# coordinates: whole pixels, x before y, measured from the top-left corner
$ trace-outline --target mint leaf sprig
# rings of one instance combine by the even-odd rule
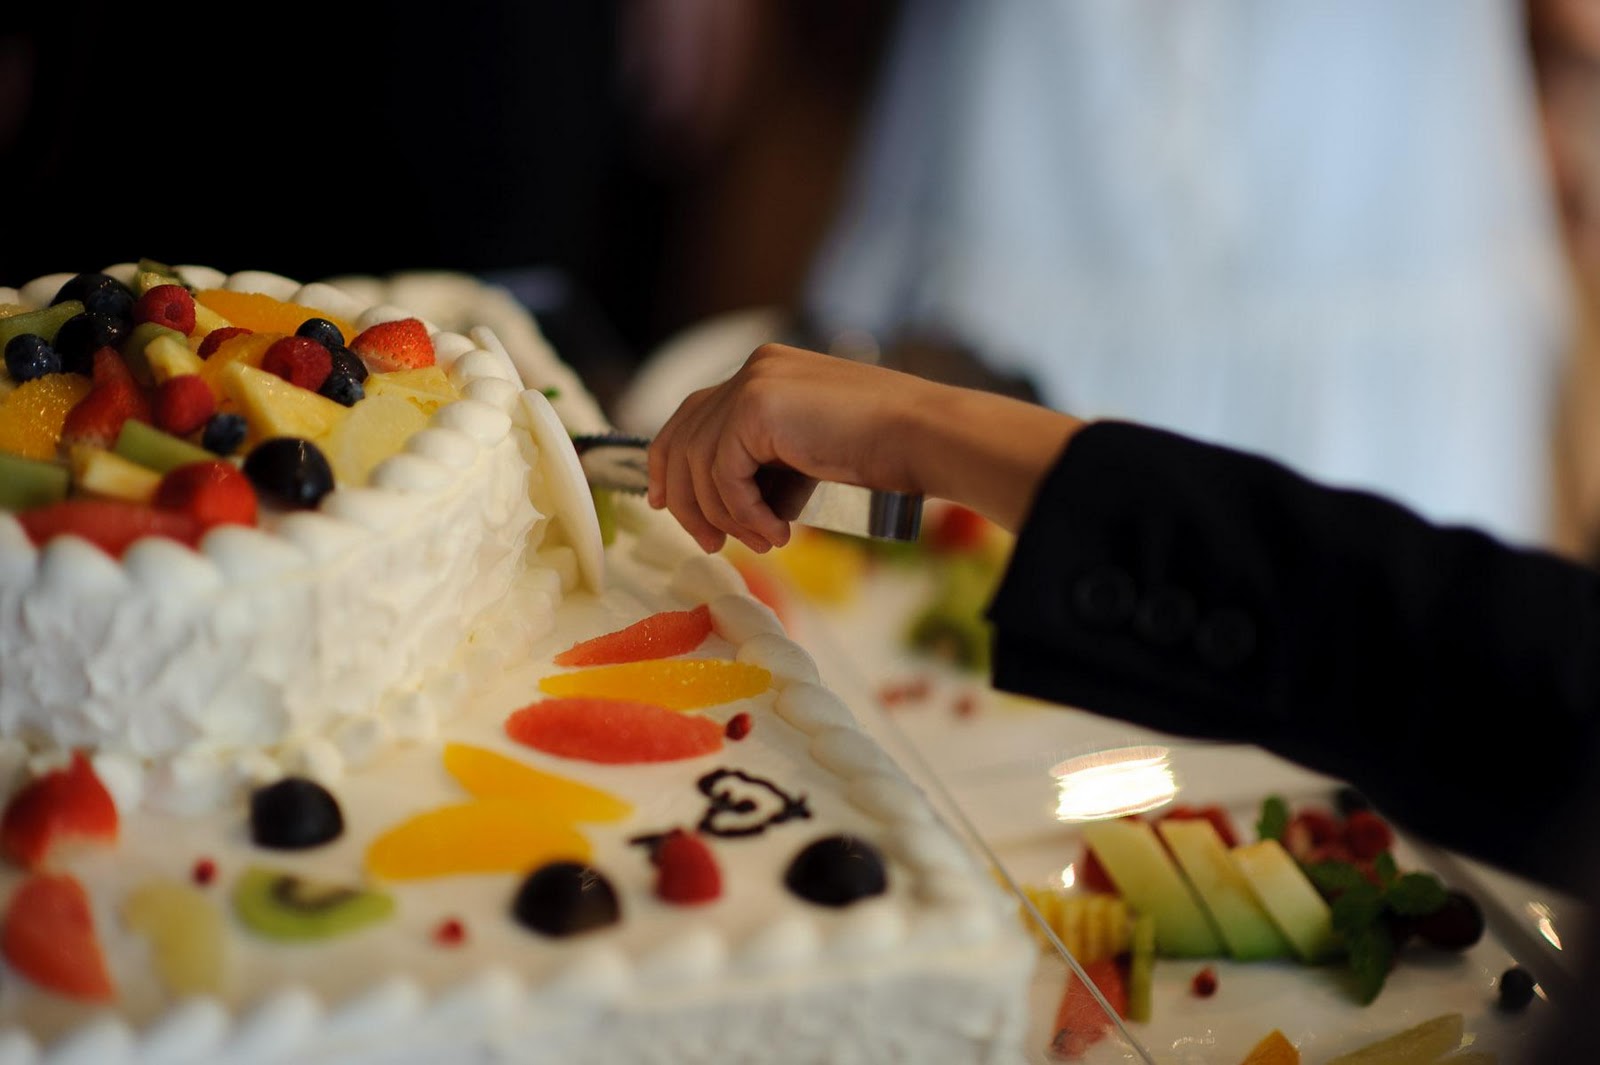
[[[1316,888],[1330,900],[1333,929],[1343,937],[1346,947],[1346,964],[1353,978],[1357,1000],[1364,1006],[1375,1000],[1385,984],[1398,950],[1391,924],[1398,919],[1422,917],[1438,912],[1445,904],[1448,892],[1436,876],[1422,872],[1399,873],[1392,855],[1385,851],[1373,862],[1380,882],[1374,884],[1352,863],[1329,860],[1304,867]]]

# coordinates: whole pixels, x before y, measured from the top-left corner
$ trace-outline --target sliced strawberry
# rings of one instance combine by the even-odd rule
[[[156,426],[173,435],[184,436],[201,429],[216,410],[216,398],[209,385],[197,374],[185,374],[170,378],[161,384],[156,393],[153,413]]]
[[[699,835],[674,828],[656,848],[651,859],[658,869],[654,893],[664,901],[684,905],[704,903],[718,898],[721,893],[721,877],[719,868],[709,846]]]
[[[75,751],[69,766],[40,775],[14,794],[0,819],[0,854],[29,870],[41,869],[55,844],[67,839],[80,839],[112,844],[117,839],[119,822],[115,804],[84,753]]]
[[[94,928],[87,894],[75,877],[64,875],[34,875],[23,882],[12,895],[0,934],[0,950],[10,966],[41,987],[73,999],[98,1002],[113,1000],[115,993]]]
[[[1061,1001],[1057,1010],[1049,1052],[1052,1057],[1067,1060],[1079,1059],[1112,1030],[1114,1023],[1081,979],[1074,973],[1069,973]],[[1120,1017],[1127,1013],[1127,995],[1125,979],[1115,958],[1103,958],[1084,965],[1083,970]]]
[[[713,630],[708,605],[702,604],[691,610],[658,612],[622,629],[583,641],[555,656],[554,663],[563,666],[589,666],[665,658],[685,653],[698,647]]]
[[[182,285],[160,285],[152,288],[139,298],[134,308],[134,319],[136,323],[151,322],[174,329],[186,335],[194,330],[196,322],[195,304],[192,294]]]
[[[286,336],[272,343],[263,356],[261,369],[274,374],[297,386],[314,392],[321,388],[332,370],[332,356],[325,346],[310,338],[298,336]]]
[[[93,352],[93,386],[88,394],[69,411],[64,423],[61,444],[66,447],[81,444],[107,449],[113,446],[125,422],[129,419],[150,423],[153,419],[151,405],[114,348],[105,347]]]
[[[191,515],[126,501],[80,498],[66,500],[20,513],[16,516],[34,544],[42,545],[56,535],[75,535],[95,544],[115,558],[120,558],[125,550],[140,538],[147,536],[162,536],[194,546],[203,530]]]
[[[202,360],[209,359],[224,342],[237,336],[250,335],[254,330],[236,326],[227,326],[214,329],[204,337],[197,350],[197,354]]]
[[[376,324],[359,333],[349,344],[350,349],[359,355],[373,372],[388,372],[432,366],[435,362],[435,351],[425,326],[419,319],[405,318]]]
[[[254,525],[257,519],[258,503],[256,492],[248,477],[231,463],[218,460],[192,463],[176,468],[163,475],[153,502],[158,507],[187,514],[205,531],[218,524]]]

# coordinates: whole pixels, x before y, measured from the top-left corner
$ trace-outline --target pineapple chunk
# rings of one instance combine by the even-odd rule
[[[373,468],[384,459],[398,452],[412,435],[427,426],[429,419],[416,405],[396,395],[367,395],[324,435],[316,439],[334,471],[336,484],[352,486],[364,486]]]
[[[416,369],[370,374],[363,385],[366,397],[390,396],[408,401],[429,417],[444,403],[454,401],[460,397],[459,391],[440,367],[430,366]]]
[[[200,374],[205,363],[183,342],[172,336],[161,336],[149,343],[144,350],[144,357],[154,381],[159,384],[174,377],[190,374]]]
[[[72,449],[70,457],[74,483],[81,491],[105,498],[122,500],[138,503],[148,503],[154,498],[162,478],[161,474],[111,451],[95,447],[79,446]]]
[[[252,438],[245,445],[276,437],[314,439],[325,436],[349,415],[350,409],[308,390],[292,384],[276,375],[237,361],[227,366],[221,376],[225,392],[245,415]]]
[[[195,306],[195,326],[190,335],[196,343],[214,330],[231,326],[231,322],[219,313],[196,301]]]

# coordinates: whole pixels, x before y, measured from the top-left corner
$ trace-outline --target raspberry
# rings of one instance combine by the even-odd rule
[[[1371,810],[1356,810],[1349,815],[1345,822],[1344,837],[1347,848],[1356,859],[1371,859],[1388,850],[1393,844],[1393,833],[1385,821]]]
[[[728,739],[736,741],[745,738],[750,732],[752,728],[752,718],[748,712],[741,712],[734,715],[726,724],[725,733]]]
[[[193,463],[175,468],[164,475],[158,487],[154,501],[156,507],[186,513],[196,521],[203,530],[219,524],[255,525],[257,513],[257,497],[251,482],[237,467],[225,460]]]
[[[332,358],[327,348],[314,340],[303,337],[284,337],[271,345],[264,354],[261,368],[282,378],[299,387],[315,392],[320,389],[332,370]]]
[[[696,904],[713,900],[721,895],[720,872],[710,849],[702,839],[681,829],[673,829],[657,846],[652,859],[657,868],[656,895],[664,901],[680,904]]]
[[[152,288],[139,298],[134,308],[134,319],[136,323],[151,322],[174,329],[186,335],[194,330],[196,320],[194,299],[188,290],[180,285],[160,285]]]
[[[154,412],[157,426],[173,435],[184,436],[202,428],[216,411],[215,397],[204,380],[196,374],[184,374],[169,379],[161,384],[156,394]]]
[[[207,334],[200,344],[197,353],[202,360],[210,358],[222,344],[233,337],[252,334],[252,330],[243,327],[229,326],[218,328]]]
[[[1285,848],[1296,858],[1304,861],[1311,852],[1327,844],[1341,841],[1343,837],[1342,827],[1336,817],[1330,812],[1320,809],[1305,809],[1294,815],[1285,829],[1282,841]]]

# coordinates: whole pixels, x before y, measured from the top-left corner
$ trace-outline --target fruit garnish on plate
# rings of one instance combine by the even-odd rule
[[[723,748],[723,729],[716,722],[655,705],[613,699],[570,697],[539,701],[510,714],[505,725],[506,734],[516,742],[559,757],[609,764],[633,764],[680,760],[715,753]]]
[[[565,667],[583,667],[672,657],[694,650],[710,635],[712,628],[709,606],[703,604],[690,610],[664,611],[649,616],[622,629],[582,641],[553,657],[555,664]]]
[[[94,925],[88,897],[79,880],[69,875],[37,874],[23,881],[12,894],[0,932],[0,950],[9,966],[39,986],[66,997],[89,1002],[105,1002],[114,999],[116,995]]]
[[[0,848],[7,859],[31,871],[45,866],[56,847],[67,840],[82,840],[105,844],[115,843],[119,833],[119,818],[114,802],[84,752],[75,751],[68,766],[45,773],[25,785],[11,799],[0,819]]]

